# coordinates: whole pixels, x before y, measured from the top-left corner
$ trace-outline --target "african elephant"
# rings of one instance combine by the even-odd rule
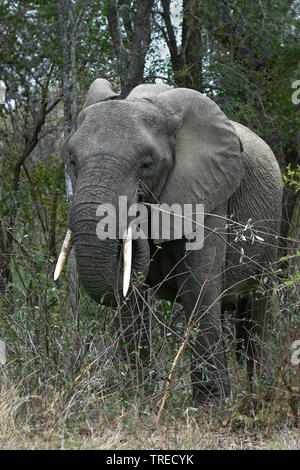
[[[97,207],[104,204],[117,209],[111,216],[115,224],[119,224],[117,207],[120,196],[127,197],[128,206],[138,202],[156,204],[204,204],[204,243],[201,249],[185,250],[186,237],[135,239],[132,243],[132,262],[131,273],[142,273],[143,280],[130,285],[128,300],[124,308],[124,323],[130,305],[137,313],[147,286],[154,287],[162,298],[180,302],[183,306],[188,323],[195,322],[196,339],[192,346],[192,379],[194,400],[198,402],[213,399],[222,400],[231,392],[225,360],[221,326],[221,312],[227,309],[235,311],[237,318],[244,319],[237,324],[237,338],[243,340],[249,359],[250,376],[255,362],[260,360],[255,338],[262,336],[267,308],[267,296],[252,293],[252,287],[262,275],[269,277],[270,263],[276,259],[277,253],[276,235],[279,231],[282,193],[280,171],[274,155],[268,145],[250,130],[240,124],[230,121],[213,101],[197,91],[183,88],[174,89],[166,85],[140,85],[133,89],[126,99],[119,99],[105,79],[98,79],[90,86],[85,104],[78,116],[75,129],[64,145],[63,157],[75,189],[68,217],[68,229],[72,234],[80,280],[89,295],[97,301],[109,306],[123,298],[120,261],[122,255],[123,237],[101,239],[96,235],[98,220]]]

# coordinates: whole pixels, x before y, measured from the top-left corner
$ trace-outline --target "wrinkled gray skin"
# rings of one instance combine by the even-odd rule
[[[185,239],[162,241],[159,251],[153,240],[137,240],[133,242],[134,255],[132,272],[142,272],[145,276],[145,285],[155,287],[162,298],[182,303],[188,321],[192,313],[198,327],[197,340],[192,347],[192,379],[194,400],[222,399],[230,393],[221,329],[221,310],[235,308],[237,318],[244,318],[236,327],[238,339],[243,339],[250,359],[260,361],[259,351],[250,335],[262,335],[266,309],[266,297],[251,296],[248,288],[255,283],[253,276],[261,276],[263,270],[268,271],[269,263],[276,259],[277,252],[275,235],[278,231],[281,214],[281,196],[280,171],[272,151],[259,137],[243,126],[229,121],[213,101],[195,91],[186,89],[172,89],[165,85],[142,85],[133,90],[125,100],[118,100],[107,80],[98,79],[90,88],[84,108],[78,116],[76,128],[64,146],[63,155],[75,188],[75,193],[69,213],[68,224],[73,233],[78,271],[83,286],[92,298],[107,305],[115,305],[118,298],[122,300],[122,269],[120,265],[121,240],[99,240],[96,235],[96,226],[99,220],[95,213],[99,204],[108,203],[117,207],[119,196],[127,196],[129,205],[141,200],[153,203],[204,203],[206,214],[204,247],[200,250],[185,252]],[[252,218],[253,228],[267,233],[256,232],[266,242],[236,240],[236,229],[226,226],[226,216],[244,225]],[[123,326],[129,324],[134,316],[138,320],[144,288],[140,286],[130,295],[131,301],[122,311]],[[250,376],[254,361],[249,359],[248,363]],[[132,328],[128,328],[126,338],[129,342]],[[242,246],[244,252],[243,263],[240,262]]]

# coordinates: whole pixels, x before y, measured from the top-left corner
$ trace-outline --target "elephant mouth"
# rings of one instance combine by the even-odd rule
[[[121,240],[117,242],[118,248],[117,252],[118,266],[116,289],[113,296],[116,297],[122,284],[120,291],[125,299],[127,296],[131,282],[138,276],[138,278],[145,279],[148,273],[149,265],[149,246],[147,240],[133,240],[132,233],[132,228],[130,225],[125,231]],[[83,247],[79,244],[81,239],[77,240],[78,237],[73,235],[71,229],[68,229],[58,258],[54,273],[54,281],[58,279],[68,258],[69,253],[73,245],[75,245],[76,251],[76,258],[83,256],[82,251]],[[110,299],[110,303],[114,302],[110,293],[114,287],[107,282],[107,292],[101,298],[105,298]],[[85,286],[88,292],[96,301],[100,301],[100,296],[89,290],[89,286]],[[96,258],[94,253],[91,255]],[[98,271],[100,276],[101,269]]]
[[[125,231],[123,235],[122,257],[123,261],[123,296],[126,297],[129,288],[130,282],[132,263],[133,246],[132,239],[132,228],[130,225]],[[61,273],[68,256],[73,244],[73,238],[72,231],[68,229],[60,252],[56,266],[54,274],[54,280],[56,281]]]

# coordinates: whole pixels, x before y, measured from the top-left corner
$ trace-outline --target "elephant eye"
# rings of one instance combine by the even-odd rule
[[[151,167],[153,163],[153,160],[151,156],[147,157],[149,158],[146,158],[142,165],[142,169],[147,169]]]

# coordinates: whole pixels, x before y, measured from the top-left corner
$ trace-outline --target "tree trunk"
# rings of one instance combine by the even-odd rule
[[[151,40],[151,15],[154,3],[154,0],[138,0],[135,11],[128,13],[128,5],[124,2],[119,2],[119,9],[114,2],[108,0],[106,4],[107,16],[110,32],[118,62],[118,73],[120,78],[121,88],[121,97],[124,98],[129,94],[132,89],[143,82],[145,59]],[[125,35],[121,30],[120,14],[123,14],[123,20],[127,34]]]
[[[202,47],[202,35],[201,22],[198,20],[201,13],[201,4],[192,0],[183,0],[182,4],[183,18],[182,24],[181,45],[177,44],[175,31],[171,17],[171,0],[162,0],[162,8],[163,6],[162,16],[165,26],[165,30],[164,35],[170,54],[174,76],[174,81],[177,86],[195,89],[201,92],[203,88],[202,59],[203,54]]]
[[[51,200],[50,217],[49,230],[48,251],[50,256],[56,256],[56,230],[57,212],[57,208],[58,192],[56,188],[53,188]]]
[[[64,140],[71,131],[72,124],[75,122],[77,114],[77,82],[76,45],[76,24],[74,20],[72,3],[65,0],[59,0],[58,5],[58,14],[61,46],[63,59],[62,68],[63,99],[64,105]],[[74,249],[72,248],[68,258],[69,274],[69,303],[73,314],[77,315],[79,308],[79,281],[76,264]],[[70,177],[65,168],[65,174],[66,194],[69,201],[73,198],[73,189]],[[70,47],[69,44],[67,30],[67,17],[71,24]]]

